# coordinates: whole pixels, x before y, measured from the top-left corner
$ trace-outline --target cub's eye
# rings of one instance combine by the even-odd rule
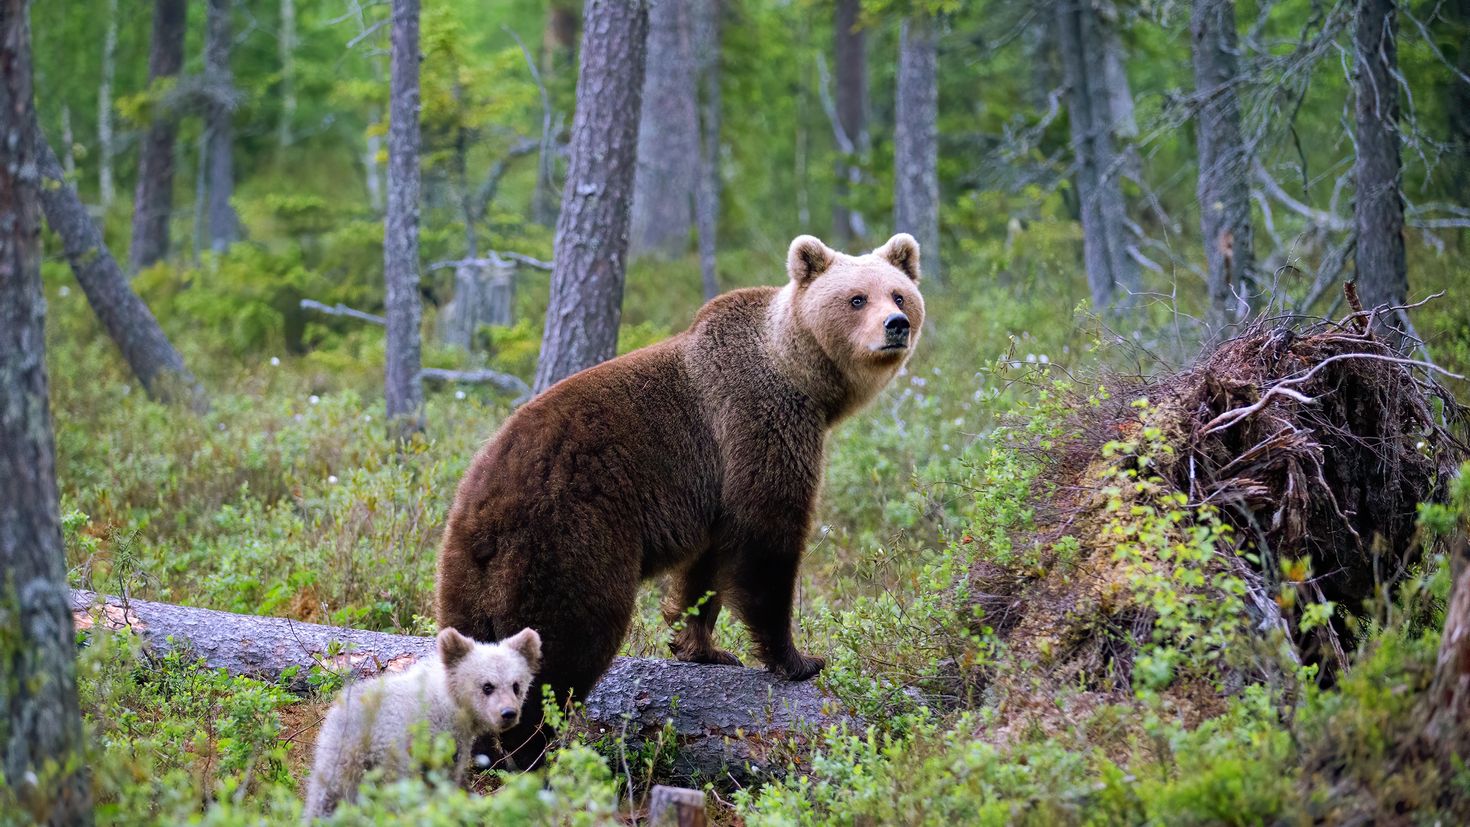
[[[513,694],[519,695],[520,693],[519,682],[514,682],[512,688]]]
[[[853,308],[861,308],[866,304],[867,300],[866,296],[859,295],[851,298],[850,303]]]
[[[902,307],[904,304],[904,298],[901,294],[895,293],[893,295],[893,299],[897,307]]]
[[[483,693],[488,696],[493,694],[495,690],[494,684],[488,682],[482,685],[482,689]]]

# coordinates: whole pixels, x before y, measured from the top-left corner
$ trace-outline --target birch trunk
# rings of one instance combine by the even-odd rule
[[[936,32],[933,17],[916,15],[904,21],[901,27],[895,115],[895,198],[894,231],[911,233],[921,245],[924,278],[934,282],[940,281],[939,232],[939,206],[937,122],[938,112]]]
[[[385,384],[389,426],[401,437],[421,429],[422,392],[420,342],[421,303],[419,293],[419,212],[420,178],[419,0],[392,0],[391,87],[387,200],[384,241],[387,333]]]
[[[209,0],[208,5],[205,56],[205,78],[209,91],[209,102],[206,112],[206,133],[208,137],[208,199],[207,214],[209,247],[215,252],[222,252],[239,238],[239,221],[231,203],[234,190],[233,159],[233,131],[234,89],[230,65],[232,0]]]
[[[537,394],[564,377],[615,356],[625,274],[630,204],[636,163],[648,12],[643,0],[588,0],[584,12],[584,26],[568,174],[555,239],[555,256],[550,299],[534,387]]]
[[[106,29],[104,37],[101,80],[99,84],[98,105],[99,181],[99,200],[104,211],[110,208],[115,199],[114,163],[115,143],[113,128],[113,87],[115,80],[118,31],[118,0],[108,0]]]
[[[33,822],[51,825],[92,824],[89,776],[83,753],[83,734],[76,687],[74,638],[68,618],[68,600],[44,349],[44,302],[40,277],[40,229],[38,155],[26,0],[0,0],[0,110],[8,115],[0,124],[0,389],[0,602],[0,766],[11,798]]]
[[[646,70],[642,98],[631,219],[630,253],[635,256],[649,254],[666,258],[681,256],[687,249],[693,222],[693,208],[699,170],[699,128],[696,98],[698,75],[693,57],[692,38],[693,14],[688,0],[652,0],[649,11]]]
[[[1408,289],[1404,237],[1404,205],[1401,192],[1400,119],[1397,50],[1397,6],[1394,0],[1360,0],[1354,36],[1355,113],[1357,154],[1355,166],[1356,190],[1354,215],[1356,232],[1355,270],[1360,296],[1365,307],[1404,304]],[[1396,340],[1398,335],[1385,325],[1401,321],[1392,317],[1378,331]]]
[[[1248,177],[1250,164],[1241,126],[1237,33],[1234,0],[1195,0],[1192,19],[1193,59],[1199,108],[1196,119],[1199,166],[1197,187],[1202,235],[1208,268],[1207,283],[1212,320],[1217,329],[1241,319],[1250,312],[1250,292],[1254,282],[1253,231]]]
[[[130,271],[135,273],[165,257],[169,250],[169,225],[173,202],[173,187],[177,122],[172,112],[156,112],[141,143],[130,250]],[[187,19],[188,0],[155,0],[149,64],[150,87],[155,89],[168,78],[177,78],[182,68],[185,30]]]

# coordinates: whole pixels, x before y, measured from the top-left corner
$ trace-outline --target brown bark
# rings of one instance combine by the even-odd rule
[[[697,0],[694,7],[695,21],[695,61],[698,68],[699,102],[699,165],[695,199],[695,212],[702,280],[705,300],[709,300],[719,293],[717,265],[717,236],[722,186],[720,172],[722,98],[721,93],[721,32],[724,0]]]
[[[566,376],[615,356],[625,274],[630,204],[635,169],[648,14],[646,4],[640,0],[588,0],[584,10],[584,31],[568,172],[555,239],[555,258],[550,299],[534,388],[537,394]]]
[[[1114,142],[1115,104],[1100,67],[1107,65],[1105,23],[1089,0],[1058,0],[1056,34],[1064,72],[1072,144],[1075,157],[1075,180],[1084,239],[1084,260],[1094,307],[1100,311],[1126,307],[1141,288],[1138,266],[1127,252],[1126,210],[1119,179],[1124,164]]]
[[[1432,748],[1445,758],[1453,756],[1470,757],[1470,546],[1462,536],[1459,551],[1454,557],[1454,579],[1436,664],[1435,674],[1426,699],[1427,722],[1424,733]]]
[[[1208,267],[1207,283],[1213,322],[1218,329],[1249,313],[1250,290],[1254,281],[1253,231],[1248,180],[1250,163],[1242,132],[1239,93],[1238,42],[1234,0],[1195,0],[1192,19],[1193,55],[1197,95],[1201,101],[1196,117],[1199,164],[1197,188],[1202,234]]]
[[[40,210],[32,71],[26,0],[0,0],[0,205],[0,402],[0,744],[1,802],[22,807],[20,820],[55,825],[91,824],[92,818],[88,773],[83,758],[82,728],[76,686],[73,637],[67,621],[67,592],[44,349],[44,303],[40,278]]]
[[[1403,305],[1408,291],[1404,239],[1404,205],[1401,193],[1400,116],[1397,53],[1397,6],[1394,0],[1360,0],[1354,36],[1356,106],[1355,111],[1357,155],[1355,166],[1356,192],[1354,209],[1356,235],[1355,276],[1364,306]],[[1379,332],[1396,341],[1398,335],[1385,325]],[[1398,323],[1397,318],[1387,320],[1386,324]]]
[[[851,185],[861,181],[861,163],[867,147],[867,101],[868,91],[865,31],[859,27],[862,0],[837,0],[834,22],[834,57],[836,80],[836,108],[838,124],[849,146],[839,148],[843,156],[839,161],[834,190],[833,236],[838,245],[858,239],[865,234],[865,223],[859,210],[851,204]]]
[[[419,293],[419,211],[420,175],[419,0],[392,0],[390,124],[388,138],[388,177],[384,243],[387,329],[385,384],[387,414],[391,429],[400,437],[421,429],[422,394],[420,340],[421,304]]]
[[[904,21],[901,28],[894,136],[895,201],[894,232],[909,232],[918,240],[923,256],[923,275],[933,283],[940,279],[939,236],[939,204],[937,122],[938,117],[936,23],[931,16],[917,15]]]
[[[207,396],[142,299],[134,292],[73,185],[66,181],[56,156],[33,123],[41,176],[46,180],[39,197],[49,226],[61,239],[64,253],[96,316],[150,396],[165,401],[183,401],[200,412],[208,408]]]
[[[230,65],[232,0],[208,0],[207,29],[205,49],[205,81],[210,92],[205,114],[205,125],[208,147],[208,194],[207,217],[210,249],[220,253],[239,238],[239,220],[231,204],[234,190],[233,157],[233,131],[234,89]]]
[[[698,74],[693,56],[693,13],[688,0],[653,0],[650,5],[646,53],[646,66],[637,143],[637,161],[633,193],[629,254],[636,256],[647,254],[670,258],[686,253],[693,223],[693,210],[700,155],[697,98]]]
[[[626,733],[631,746],[656,735],[671,721],[678,744],[676,763],[682,773],[702,772],[708,778],[727,770],[740,776],[750,772],[743,762],[765,763],[767,745],[846,720],[845,716],[828,711],[839,706],[809,682],[783,682],[764,670],[685,663],[651,658],[619,658],[586,699],[586,723],[593,732]],[[145,647],[156,652],[186,646],[210,667],[273,682],[292,670],[287,687],[298,692],[309,692],[308,675],[316,665],[360,678],[403,669],[434,649],[434,639],[348,629],[135,600],[125,601],[84,591],[72,591],[71,604],[77,628],[127,628],[142,636]]]
[[[157,111],[141,142],[130,251],[130,271],[135,273],[165,257],[169,250],[169,225],[173,202],[173,183],[177,124],[173,112]],[[150,86],[156,90],[167,79],[179,77],[182,66],[188,3],[184,0],[155,0],[149,67]]]

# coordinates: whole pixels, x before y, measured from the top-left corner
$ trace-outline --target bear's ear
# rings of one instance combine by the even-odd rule
[[[533,673],[539,669],[541,657],[541,640],[539,635],[534,629],[525,628],[513,636],[502,641],[501,644],[520,654],[525,660]]]
[[[473,640],[461,634],[452,627],[446,627],[439,632],[437,638],[437,647],[442,663],[447,667],[452,667],[472,651],[475,644]]]
[[[885,260],[904,273],[915,283],[920,282],[920,250],[917,241],[908,233],[900,233],[895,235],[881,247],[875,250],[874,254]]]
[[[829,268],[835,257],[835,252],[814,236],[802,235],[794,239],[790,246],[788,254],[788,273],[792,281],[799,286],[805,286]]]

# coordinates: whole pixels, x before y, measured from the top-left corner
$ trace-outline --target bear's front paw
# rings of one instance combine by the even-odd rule
[[[690,651],[674,647],[674,654],[676,659],[685,662],[739,667],[744,665],[740,659],[728,651],[712,647],[707,649]]]
[[[779,664],[768,666],[769,671],[783,679],[793,681],[806,681],[817,675],[825,667],[825,661],[822,657],[804,655],[798,652],[793,651],[791,655]]]

